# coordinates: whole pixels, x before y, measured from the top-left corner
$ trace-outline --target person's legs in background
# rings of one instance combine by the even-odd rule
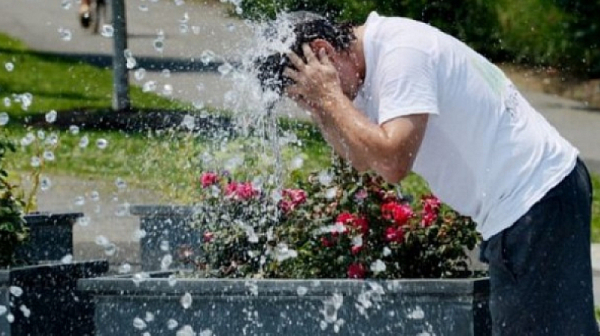
[[[80,10],[79,11],[80,21],[81,25],[85,28],[89,27],[91,18],[90,14],[90,10],[91,0],[81,0]]]

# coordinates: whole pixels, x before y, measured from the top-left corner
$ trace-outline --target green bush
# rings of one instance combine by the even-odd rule
[[[14,152],[15,148],[14,144],[5,138],[0,138],[0,267],[5,267],[15,264],[14,256],[16,248],[27,238],[28,232],[23,215],[23,208],[24,204],[23,200],[15,196],[13,191],[14,187],[7,181],[8,175],[4,165],[5,155],[9,152]]]

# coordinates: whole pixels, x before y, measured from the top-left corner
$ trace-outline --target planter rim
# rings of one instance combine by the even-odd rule
[[[162,205],[159,204],[155,205],[134,205],[130,206],[129,211],[131,215],[144,216],[185,216],[193,216],[196,212],[196,207],[191,205]]]
[[[16,274],[36,273],[38,274],[42,272],[51,272],[58,268],[74,271],[77,270],[85,270],[94,267],[104,272],[108,271],[109,265],[107,260],[103,259],[95,259],[93,260],[80,260],[69,263],[63,263],[60,261],[56,261],[48,262],[36,265],[28,265],[9,268],[0,269],[0,286],[10,282],[11,278]]]
[[[489,278],[441,279],[398,279],[390,280],[322,279],[231,279],[209,278],[176,278],[176,281],[169,281],[168,275],[174,272],[149,273],[150,277],[138,282],[134,282],[132,275],[122,276],[107,276],[89,279],[79,279],[78,284],[78,289],[100,295],[121,295],[125,294],[134,295],[180,295],[186,293],[198,296],[236,296],[254,294],[260,296],[299,296],[297,287],[304,287],[308,290],[304,296],[327,296],[336,293],[351,295],[359,294],[367,290],[382,290],[387,295],[406,295],[457,296],[470,294],[475,295],[489,293]]]
[[[35,224],[47,223],[49,225],[55,225],[67,223],[74,224],[75,220],[85,215],[81,212],[56,212],[44,211],[42,212],[34,212],[26,214],[25,216],[28,225]]]

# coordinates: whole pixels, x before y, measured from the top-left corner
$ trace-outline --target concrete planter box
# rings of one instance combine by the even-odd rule
[[[58,263],[19,267],[0,270],[0,336],[11,336],[40,335],[53,336],[76,335],[92,335],[94,331],[94,308],[92,299],[88,293],[81,293],[76,290],[77,279],[100,276],[108,271],[108,261],[86,261],[67,264]]]
[[[141,269],[144,271],[154,271],[161,270],[161,262],[164,256],[169,253],[173,255],[173,261],[172,268],[179,268],[183,267],[177,257],[177,249],[181,246],[186,245],[194,247],[199,247],[202,243],[201,233],[191,228],[190,224],[194,216],[194,207],[190,206],[146,205],[139,205],[130,207],[130,214],[140,217],[140,229],[145,231],[145,235],[140,240],[140,245]],[[164,242],[168,242],[169,250],[164,252]]]
[[[341,335],[431,335],[484,336],[491,335],[490,318],[488,308],[489,279],[361,281],[357,280],[288,280],[212,279],[181,279],[169,282],[168,273],[157,273],[142,281],[134,282],[132,277],[108,277],[80,280],[77,288],[94,297],[96,305],[96,336],[106,336],[147,333],[154,335],[173,335],[177,331],[194,331],[180,335],[216,335],[220,336],[261,335],[311,336],[336,334]]]
[[[73,254],[73,226],[78,218],[82,217],[83,213],[49,213],[42,212],[38,213],[34,213],[24,216],[29,228],[29,240],[24,244],[18,247],[16,251],[16,258],[30,264],[36,264],[41,262],[61,260],[67,254]]]

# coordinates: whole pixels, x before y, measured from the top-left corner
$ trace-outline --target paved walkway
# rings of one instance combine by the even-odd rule
[[[197,1],[178,6],[172,1],[160,1],[126,0],[129,38],[129,48],[135,57],[143,61],[148,71],[144,79],[136,82],[132,75],[130,81],[139,85],[148,80],[156,81],[159,88],[166,83],[173,85],[173,97],[188,101],[196,101],[218,107],[225,103],[225,93],[235,87],[233,82],[222,79],[218,73],[210,72],[186,71],[179,67],[183,64],[195,69],[203,68],[200,59],[202,53],[209,50],[215,53],[215,61],[237,59],[238,53],[247,46],[250,29],[241,21],[230,17],[217,0],[211,5],[199,5]],[[137,219],[129,216],[114,215],[124,203],[137,204],[155,203],[157,198],[151,191],[129,190],[120,193],[114,184],[99,181],[75,179],[67,176],[56,176],[52,193],[40,195],[40,204],[43,209],[61,211],[84,211],[92,220],[88,227],[76,227],[75,238],[77,246],[76,257],[100,256],[104,252],[93,243],[100,234],[119,245],[119,252],[109,258],[116,263],[137,261],[137,244],[132,237],[137,229]],[[0,30],[22,40],[33,49],[51,53],[75,56],[100,64],[109,64],[112,50],[111,40],[98,35],[93,35],[79,28],[75,1],[47,0],[3,0],[0,4]],[[593,171],[600,173],[600,113],[587,110],[584,104],[536,92],[524,91],[525,95],[563,135],[580,149],[582,157]],[[600,306],[600,248],[594,246],[593,255],[596,278],[596,302]],[[77,205],[73,202],[77,196],[89,195],[94,190],[101,192],[102,198],[99,202],[88,201],[83,205]],[[303,113],[289,104],[285,104],[277,112],[305,118]],[[165,34],[165,47],[160,53],[153,44],[160,30]],[[61,39],[60,31],[71,32],[71,39],[67,41]],[[166,77],[160,72],[164,69],[171,69],[171,77]],[[74,3],[70,8],[64,9],[60,3]],[[187,24],[187,33],[181,33],[182,24]]]

